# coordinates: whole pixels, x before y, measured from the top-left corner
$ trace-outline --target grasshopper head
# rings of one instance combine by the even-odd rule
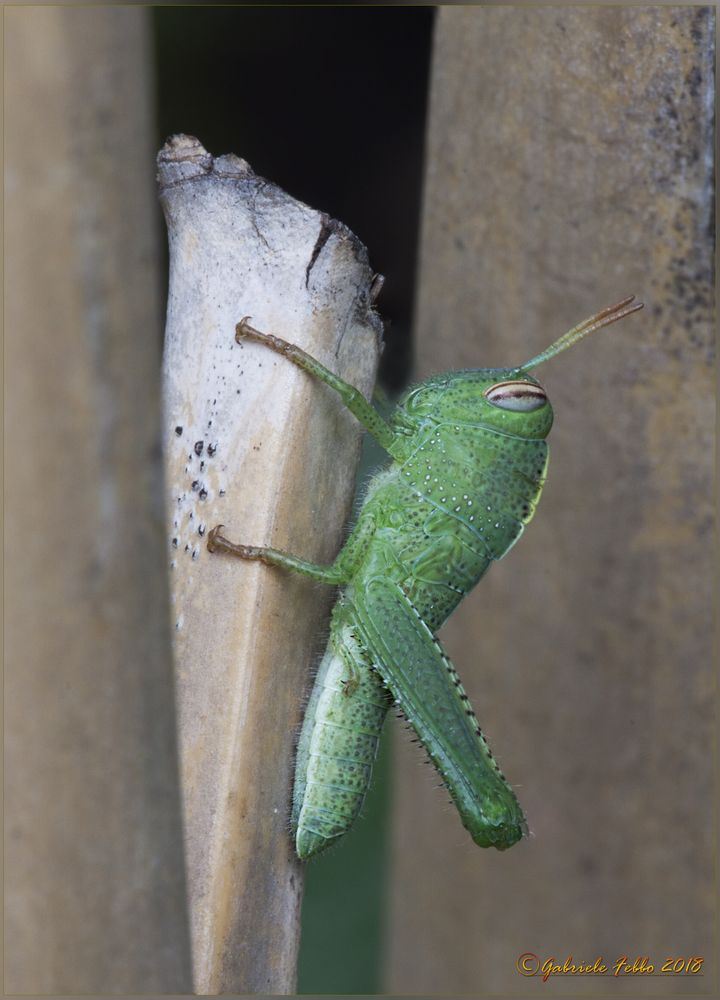
[[[433,376],[409,390],[399,403],[406,415],[417,420],[430,419],[441,423],[448,422],[487,426],[514,436],[538,439],[546,437],[552,425],[553,411],[545,391],[530,371],[594,331],[617,321],[643,307],[642,303],[631,304],[635,300],[633,296],[595,314],[573,328],[540,353],[521,366],[507,369],[472,369]]]
[[[552,424],[552,410],[545,391],[537,381],[522,370],[516,369],[474,369],[452,372],[432,377],[409,391],[400,404],[407,415],[421,422],[428,419],[441,423],[456,423],[493,428],[515,436],[541,438],[546,436]]]

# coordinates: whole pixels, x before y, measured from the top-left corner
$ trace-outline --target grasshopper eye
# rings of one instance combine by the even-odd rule
[[[524,412],[532,411],[541,408],[547,401],[546,393],[540,385],[520,380],[510,380],[495,384],[487,389],[484,394],[485,398],[493,405],[506,410]]]

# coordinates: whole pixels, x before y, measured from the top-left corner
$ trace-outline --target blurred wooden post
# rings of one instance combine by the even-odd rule
[[[339,547],[353,492],[361,429],[333,392],[260,344],[235,342],[235,325],[249,313],[255,326],[297,344],[369,395],[374,382],[382,325],[371,304],[377,287],[364,248],[345,226],[296,201],[231,155],[214,158],[192,137],[176,136],[160,151],[159,183],[170,238],[170,283],[164,366],[168,552],[170,557],[191,921],[197,993],[287,994],[294,992],[302,875],[288,831],[294,742],[314,657],[320,649],[333,591],[263,565],[207,553],[207,532],[220,522],[232,540],[278,547],[319,562],[331,563]]]
[[[5,9],[6,273],[6,578],[5,989],[10,993],[76,994],[188,992],[191,988],[164,548],[159,422],[159,298],[153,193],[147,13],[130,7]]]
[[[646,301],[646,311],[537,369],[555,407],[548,485],[536,517],[522,541],[464,604],[443,634],[508,779],[517,785],[534,837],[503,854],[476,849],[402,737],[396,818],[388,993],[524,993],[531,985],[515,969],[521,952],[579,961],[648,955],[658,969],[666,956],[705,956],[704,979],[634,978],[633,992],[707,991],[713,983],[713,784],[711,602],[713,403],[713,11],[708,7],[525,7],[442,7],[436,29],[418,315],[418,375],[451,368],[520,364],[589,313],[632,292]],[[615,989],[617,983],[588,976],[553,986],[577,994]]]

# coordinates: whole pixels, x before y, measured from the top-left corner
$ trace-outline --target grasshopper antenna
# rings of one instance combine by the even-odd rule
[[[532,369],[566,349],[596,330],[610,325],[643,308],[643,302],[634,303],[635,296],[631,295],[613,306],[608,307],[584,320],[579,324],[567,332],[542,352],[521,366],[519,370],[528,371]]]

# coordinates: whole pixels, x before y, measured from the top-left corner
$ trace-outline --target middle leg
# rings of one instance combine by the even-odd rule
[[[336,562],[330,566],[324,566],[304,560],[282,551],[267,547],[259,547],[233,543],[220,533],[224,525],[218,525],[209,532],[207,546],[210,553],[223,553],[230,554],[249,561],[261,561],[267,565],[281,567],[309,577],[319,582],[335,585],[345,582]]]
[[[306,576],[319,582],[337,586],[349,583],[365,553],[375,531],[375,520],[370,512],[364,511],[339,554],[330,566],[317,564],[283,551],[268,547],[259,547],[233,543],[222,534],[222,524],[216,526],[209,532],[207,546],[210,553],[225,553],[250,561],[261,561],[267,565],[280,567]]]

